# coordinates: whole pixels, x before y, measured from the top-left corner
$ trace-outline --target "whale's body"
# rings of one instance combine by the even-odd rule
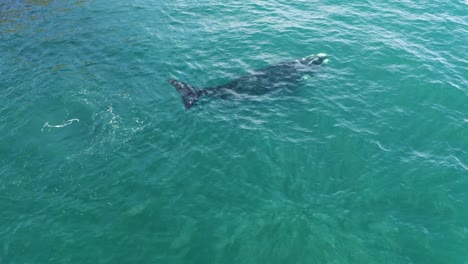
[[[328,62],[327,54],[319,53],[321,54],[306,57],[301,59],[282,62],[272,66],[259,70],[253,72],[235,80],[225,84],[217,86],[209,87],[202,89],[197,89],[189,84],[172,79],[168,80],[177,90],[182,96],[183,102],[186,110],[190,109],[201,96],[217,96],[223,98],[244,94],[249,95],[258,95],[265,94],[278,89],[297,87],[303,76],[308,74],[312,74],[317,70],[319,66]]]

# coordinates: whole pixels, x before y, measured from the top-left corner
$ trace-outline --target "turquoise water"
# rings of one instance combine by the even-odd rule
[[[467,1],[335,1],[183,1],[104,1],[2,0],[0,10],[0,263],[468,263],[468,32]],[[261,95],[244,100],[208,100],[185,112],[179,95],[166,79],[175,78],[200,87],[224,84],[253,70],[318,52],[328,53],[332,62],[302,83],[294,93]]]

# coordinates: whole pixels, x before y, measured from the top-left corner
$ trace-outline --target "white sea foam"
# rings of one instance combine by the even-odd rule
[[[48,120],[44,125],[41,130],[42,132],[44,129],[45,128],[62,128],[71,124],[74,122],[79,122],[79,119],[73,118],[75,119],[70,119],[61,124],[57,125],[53,125],[49,124]]]

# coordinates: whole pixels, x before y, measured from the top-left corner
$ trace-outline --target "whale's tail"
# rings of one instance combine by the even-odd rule
[[[201,91],[186,83],[181,82],[176,80],[171,79],[167,82],[171,83],[182,96],[182,99],[186,110],[190,109],[198,100],[201,94]]]

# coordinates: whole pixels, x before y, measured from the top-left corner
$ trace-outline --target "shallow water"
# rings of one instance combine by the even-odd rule
[[[100,1],[6,0],[0,3],[0,215],[0,263],[465,263],[468,258],[468,68],[468,22],[466,1],[369,1],[351,4],[346,1],[227,1]],[[166,79],[174,78],[202,87],[223,84],[253,70],[318,52],[329,53],[332,61],[317,74],[301,83],[295,93],[258,95],[244,100],[206,100],[185,112],[179,95]]]

